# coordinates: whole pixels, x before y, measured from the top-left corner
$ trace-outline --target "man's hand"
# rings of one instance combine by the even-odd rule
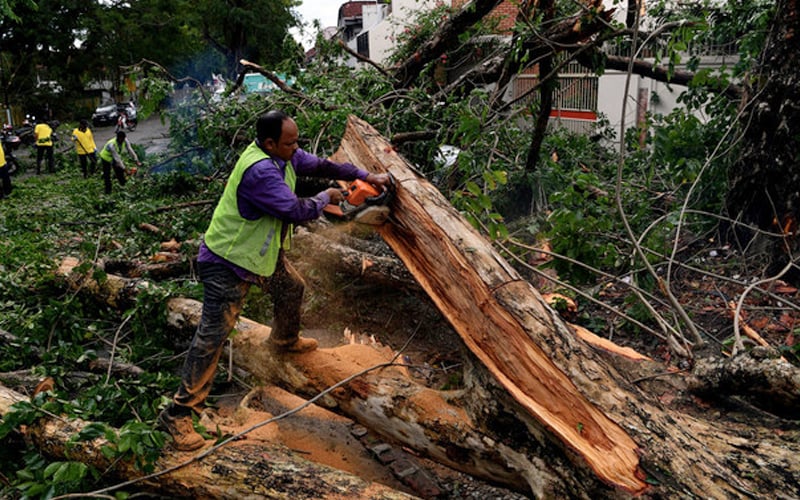
[[[329,195],[331,205],[332,204],[337,204],[344,200],[344,196],[343,192],[339,189],[331,187],[324,191]]]
[[[390,174],[386,173],[377,174],[373,173],[369,173],[365,180],[365,181],[369,183],[377,186],[388,187],[391,183],[391,178]]]

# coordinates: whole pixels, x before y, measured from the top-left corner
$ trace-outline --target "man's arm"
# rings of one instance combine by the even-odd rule
[[[298,175],[305,175],[319,177],[325,177],[336,180],[349,180],[360,179],[377,186],[387,187],[391,182],[389,174],[377,174],[368,172],[350,163],[336,163],[326,159],[321,158],[306,152],[302,149],[298,149],[292,159],[292,164]]]
[[[140,162],[138,158],[129,141],[126,138],[125,143],[126,147],[129,154],[134,160],[138,165]]]
[[[341,192],[334,188],[327,189],[311,197],[299,198],[289,187],[284,180],[282,169],[271,160],[264,160],[249,168],[245,173],[239,186],[237,194],[240,212],[243,217],[251,220],[267,214],[290,223],[300,223],[318,218],[321,214],[324,207],[330,203],[341,201],[342,197]]]

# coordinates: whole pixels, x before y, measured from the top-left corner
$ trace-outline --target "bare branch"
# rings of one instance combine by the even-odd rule
[[[384,68],[374,61],[364,56],[353,50],[345,44],[343,40],[339,39],[338,43],[344,51],[356,58],[356,59],[369,65],[373,67],[378,71],[384,76],[391,79],[392,77]]]

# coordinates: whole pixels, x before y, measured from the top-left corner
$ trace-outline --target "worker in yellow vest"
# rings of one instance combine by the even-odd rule
[[[106,194],[111,194],[112,186],[110,173],[113,166],[115,175],[120,185],[124,186],[126,182],[126,171],[123,157],[131,157],[139,167],[141,164],[124,131],[118,131],[116,135],[105,144],[99,155],[102,164],[105,189]]]
[[[183,367],[181,383],[171,403],[159,416],[159,424],[173,437],[173,447],[184,452],[203,447],[205,440],[192,426],[192,412],[200,412],[210,391],[223,346],[237,319],[251,284],[261,286],[273,299],[274,317],[268,347],[277,355],[298,354],[317,349],[317,340],[300,336],[300,313],[305,283],[284,254],[294,224],[317,219],[328,204],[343,201],[341,189],[329,188],[310,197],[299,197],[294,193],[297,176],[307,176],[347,180],[360,179],[376,186],[387,188],[391,182],[390,175],[370,173],[349,163],[338,163],[304,152],[298,145],[298,126],[294,120],[281,111],[270,111],[257,120],[255,133],[256,137],[242,153],[228,179],[226,187],[214,212],[198,254],[198,271],[204,286],[203,313]]]
[[[72,139],[75,144],[81,170],[84,178],[88,178],[89,175],[94,174],[97,162],[96,153],[96,146],[91,129],[88,126],[88,122],[85,118],[79,121],[79,126],[72,131]]]
[[[34,129],[35,146],[37,151],[36,168],[37,175],[41,174],[40,169],[42,160],[46,157],[49,173],[54,173],[55,169],[54,163],[53,130],[46,121],[39,119]]]
[[[12,189],[9,166],[7,164],[3,147],[0,144],[0,199],[1,199],[10,194]]]

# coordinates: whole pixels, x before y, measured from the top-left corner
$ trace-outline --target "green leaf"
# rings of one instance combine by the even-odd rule
[[[105,436],[109,429],[109,426],[100,422],[94,422],[87,425],[75,436],[71,437],[71,440],[82,441],[89,441],[101,436]]]
[[[51,462],[45,469],[43,473],[44,477],[47,478],[53,476],[60,467],[66,463],[64,462]]]
[[[482,195],[482,193],[481,189],[476,183],[472,181],[468,181],[466,184],[466,189],[472,194],[476,196],[478,196]]]
[[[77,482],[84,478],[89,467],[84,463],[71,461],[63,463],[58,469],[53,477],[54,482],[58,483],[69,482]]]

